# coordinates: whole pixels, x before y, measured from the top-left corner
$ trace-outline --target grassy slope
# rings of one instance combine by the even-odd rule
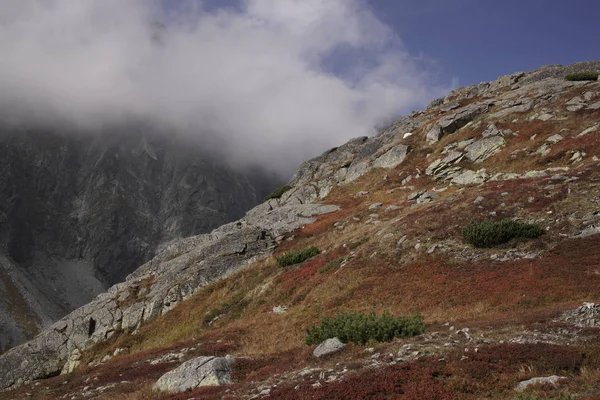
[[[435,202],[416,206],[405,199],[411,191],[442,186],[424,175],[410,182],[411,188],[402,188],[400,180],[439,157],[444,145],[480,133],[485,127],[464,129],[431,148],[418,148],[397,171],[375,170],[350,185],[336,188],[325,201],[343,206],[341,211],[320,217],[318,221],[294,233],[293,240],[283,240],[276,255],[314,245],[327,251],[297,267],[278,268],[274,258],[254,265],[204,289],[166,315],[142,327],[137,335],[123,335],[86,353],[83,365],[126,347],[126,353],[96,367],[83,367],[71,376],[54,378],[4,394],[0,398],[53,398],[91,386],[111,385],[97,398],[134,399],[245,398],[262,385],[278,384],[271,392],[271,398],[370,398],[443,399],[515,398],[569,398],[574,393],[585,399],[600,399],[600,332],[596,329],[579,329],[553,321],[560,312],[600,298],[600,234],[581,239],[568,238],[579,226],[569,216],[580,216],[598,207],[591,199],[600,199],[600,172],[591,155],[600,155],[598,131],[579,138],[574,136],[598,119],[600,113],[583,110],[563,121],[498,123],[498,128],[521,132],[519,136],[507,138],[507,147],[481,165],[491,172],[515,172],[565,166],[572,168],[566,174],[579,178],[572,182],[542,178],[494,182],[470,188],[448,187]],[[380,355],[378,368],[368,368],[374,362],[361,346],[350,345],[345,351],[325,360],[314,360],[304,341],[305,328],[325,315],[346,311],[390,311],[396,314],[423,313],[429,333],[422,337],[372,345]],[[251,357],[237,362],[234,386],[212,388],[170,397],[151,393],[151,386],[162,373],[177,366],[178,362],[151,364],[146,360],[190,346],[197,347],[185,356],[234,354]],[[469,220],[489,217],[491,211],[498,216],[536,220],[549,230],[545,236],[529,242],[514,242],[500,249],[480,250],[462,245],[460,231]],[[561,374],[569,377],[559,388],[539,387],[520,397],[513,392],[514,383],[532,376]],[[307,367],[347,372],[343,381],[312,388],[320,373],[299,376],[296,372]],[[564,139],[546,156],[518,156],[519,149],[537,149],[546,138],[564,128]],[[380,224],[369,223],[369,205],[378,201],[401,206],[393,212],[378,211]],[[403,344],[420,350],[420,359],[389,365]],[[489,259],[492,254],[504,255],[514,250],[541,254],[533,259],[522,258],[502,262]],[[512,338],[529,335],[535,338],[551,338],[555,343],[508,343]],[[475,340],[469,342],[446,326],[469,327]],[[575,167],[568,161],[573,150],[584,150],[589,156]],[[288,306],[289,312],[279,315],[270,311],[276,305]],[[409,238],[403,247],[395,244],[404,234]],[[366,197],[352,196],[360,190],[370,191]],[[580,88],[555,103],[560,106]],[[473,203],[476,196],[484,196],[485,202]]]

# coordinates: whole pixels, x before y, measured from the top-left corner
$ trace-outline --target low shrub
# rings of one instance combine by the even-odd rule
[[[486,220],[478,222],[472,220],[463,230],[463,238],[464,242],[479,248],[491,247],[508,242],[513,239],[518,238],[522,238],[531,239],[536,238],[542,235],[544,231],[539,225],[515,221],[508,219],[498,221]]]
[[[380,317],[373,312],[368,314],[354,313],[341,313],[332,318],[324,317],[321,321],[321,326],[313,325],[307,329],[306,344],[311,345],[320,343],[326,339],[336,337],[341,341],[345,343],[349,342],[365,344],[370,340],[382,342],[387,342],[391,341],[395,338],[400,338],[413,336],[421,334],[425,331],[425,327],[422,316],[396,317],[388,312],[384,312]]]
[[[352,251],[353,250],[357,248],[361,245],[367,242],[368,242],[369,238],[368,237],[364,237],[358,241],[350,243],[349,247]]]
[[[267,195],[263,201],[263,202],[267,201],[271,199],[277,199],[281,198],[283,194],[293,188],[289,185],[285,185],[280,187],[279,187],[272,192],[268,195]]]
[[[318,272],[320,274],[324,273],[330,271],[328,270],[336,269],[340,268],[342,263],[342,259],[338,259],[336,260],[331,261],[324,267],[319,269]]]
[[[593,81],[597,80],[600,74],[600,72],[598,71],[583,71],[571,74],[570,74],[565,77],[566,80],[571,81]]]
[[[301,263],[319,254],[320,254],[320,250],[315,246],[311,246],[300,250],[287,252],[280,256],[276,258],[277,262],[280,267],[285,267],[287,266]]]

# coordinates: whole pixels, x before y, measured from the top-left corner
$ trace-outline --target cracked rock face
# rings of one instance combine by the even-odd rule
[[[235,358],[230,356],[224,357],[209,357],[195,358],[184,363],[177,368],[160,377],[154,386],[152,391],[158,391],[174,393],[178,393],[204,386],[213,386],[231,384],[231,371]]]

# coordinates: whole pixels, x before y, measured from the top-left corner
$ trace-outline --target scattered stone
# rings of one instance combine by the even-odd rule
[[[546,177],[549,175],[544,171],[537,171],[533,170],[535,171],[530,171],[526,172],[523,176],[525,178],[541,178]]]
[[[533,378],[523,381],[519,382],[515,389],[517,391],[521,392],[527,389],[529,386],[539,384],[550,384],[556,387],[560,380],[566,379],[566,377],[558,376],[554,375],[547,377],[537,377]]]
[[[487,178],[485,173],[482,173],[479,171],[464,170],[458,175],[452,178],[451,183],[458,185],[465,185],[480,184],[486,181]]]
[[[551,136],[546,139],[546,142],[553,144],[555,144],[563,140],[563,138],[560,134],[556,134]]]
[[[537,117],[537,119],[543,121],[547,121],[555,118],[555,116],[551,114],[547,113],[543,113]]]
[[[288,308],[285,306],[275,306],[277,307],[273,307],[272,312],[276,314],[283,314],[287,312]]]
[[[545,143],[544,143],[536,150],[535,154],[537,154],[543,157],[544,157],[550,153],[551,151],[550,147]]]
[[[331,338],[324,341],[316,347],[313,352],[313,356],[319,358],[331,354],[335,353],[343,349],[346,345],[337,338]]]
[[[232,384],[231,371],[235,358],[230,356],[224,357],[214,357],[200,357],[192,359],[184,363],[177,368],[161,376],[154,386],[152,391],[160,391],[165,392],[178,393],[204,386],[214,386]]]
[[[578,327],[600,327],[600,304],[596,304],[591,302],[586,302],[581,306],[573,310],[565,312],[561,315],[560,320],[570,323]]]
[[[483,137],[495,136],[500,135],[502,134],[495,124],[491,123],[482,134]]]
[[[570,160],[572,163],[576,163],[582,161],[585,155],[586,155],[585,152],[579,151],[575,151],[570,159]]]
[[[478,196],[474,201],[475,204],[481,203],[485,198],[481,196]]]
[[[388,205],[390,206],[386,207],[384,211],[387,212],[395,211],[400,209],[402,207],[400,207],[396,205]]]
[[[398,240],[397,245],[399,246],[403,245],[403,243],[407,240],[407,236],[405,235],[403,236]]]
[[[359,197],[364,196],[370,193],[367,191],[360,191],[354,195],[356,196],[354,197]]]
[[[379,202],[377,203],[375,203],[369,206],[369,210],[379,210],[383,205],[383,203]]]

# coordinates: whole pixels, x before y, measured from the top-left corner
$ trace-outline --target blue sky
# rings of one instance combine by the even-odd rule
[[[501,75],[519,71],[527,71],[549,64],[568,64],[579,61],[600,59],[600,1],[596,0],[368,0],[378,17],[394,28],[409,50],[414,53],[422,53],[438,62],[445,76],[458,76],[460,85],[471,84],[492,80]]]
[[[417,56],[421,55],[436,64],[442,80],[447,81],[456,78],[459,85],[474,84],[495,79],[499,76],[518,71],[529,71],[548,64],[568,64],[579,61],[600,59],[600,1],[596,0],[364,0],[378,17],[393,29],[409,52]],[[223,7],[238,7],[240,0],[205,0],[205,7],[213,10]],[[162,0],[169,9],[186,0]]]

